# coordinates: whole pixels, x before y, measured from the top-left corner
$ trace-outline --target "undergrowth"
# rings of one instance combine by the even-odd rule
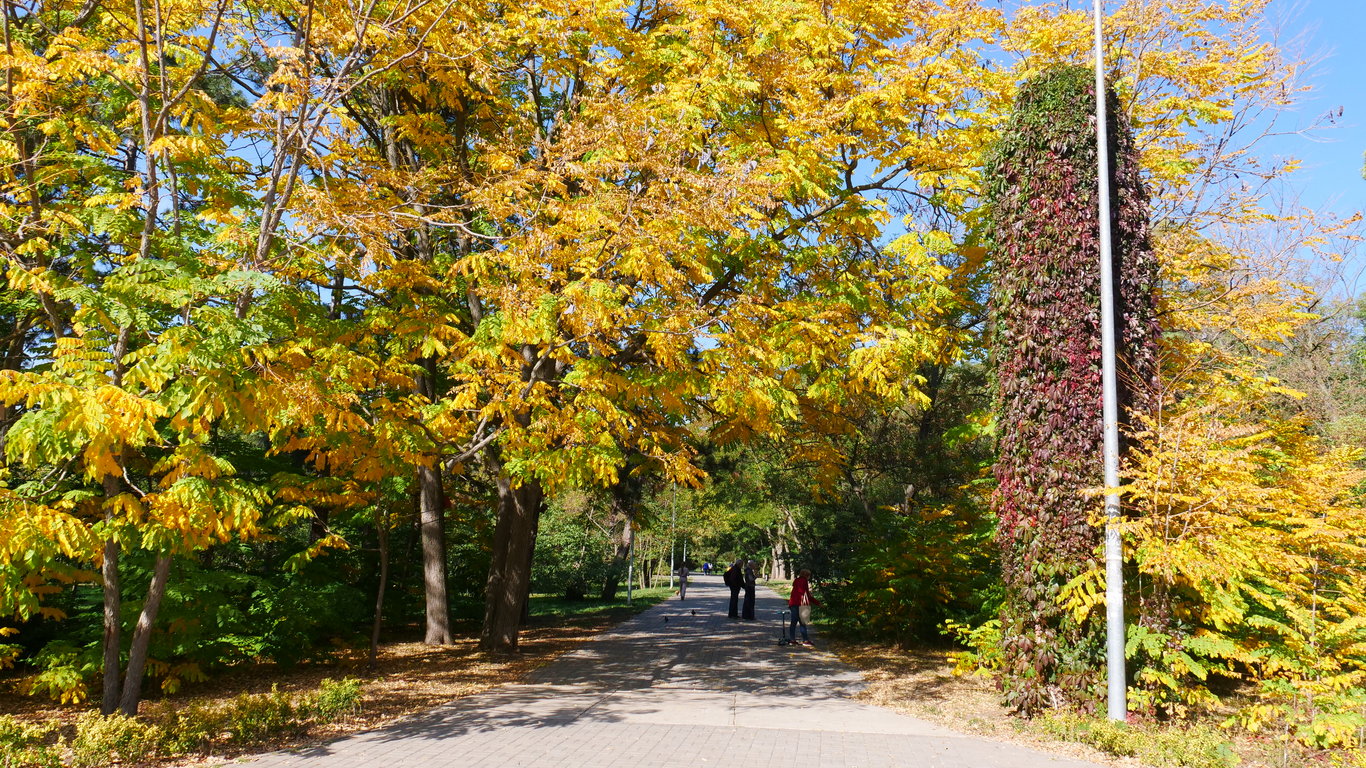
[[[1204,726],[1178,727],[1146,727],[1072,714],[1052,714],[1034,721],[1048,734],[1064,740],[1085,743],[1112,755],[1137,758],[1145,764],[1162,768],[1231,768],[1239,764],[1239,758],[1226,738],[1215,729]]]
[[[135,765],[162,757],[210,753],[219,749],[258,744],[279,735],[303,732],[310,727],[333,722],[358,712],[362,692],[360,680],[349,678],[340,680],[324,679],[317,690],[296,696],[276,689],[264,694],[244,694],[222,704],[210,705],[198,702],[153,708],[145,715],[134,719],[121,715],[104,716],[91,712],[79,718],[65,734],[55,722],[38,725],[26,723],[10,716],[0,716],[0,768],[102,768],[112,764]]]

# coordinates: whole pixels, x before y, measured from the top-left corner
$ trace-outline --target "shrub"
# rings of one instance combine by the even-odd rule
[[[345,678],[336,682],[329,678],[321,681],[319,690],[306,697],[299,707],[301,713],[307,713],[314,722],[325,723],[334,721],[344,716],[353,714],[359,710],[361,695],[361,681],[354,678]]]
[[[45,695],[64,704],[73,704],[85,701],[89,694],[88,681],[93,678],[98,669],[97,663],[89,649],[81,649],[65,641],[58,640],[49,643],[34,657],[33,664],[41,670],[28,683],[28,692],[34,695]]]
[[[42,726],[26,724],[9,715],[0,715],[0,768],[61,768],[60,753],[60,744],[52,744],[56,727],[55,723]]]
[[[208,750],[215,740],[224,737],[227,732],[226,719],[226,709],[207,706],[196,700],[185,705],[169,708],[151,715],[161,722],[167,733],[166,749],[169,753],[176,754]]]
[[[222,705],[210,706],[196,702],[159,711],[152,716],[163,724],[168,752],[178,753],[207,751],[216,743],[252,744],[260,742],[278,734],[302,731],[310,725],[330,722],[358,711],[362,692],[362,682],[352,677],[340,680],[324,679],[317,690],[300,696],[294,696],[275,687],[268,694],[243,694]]]
[[[945,621],[942,631],[968,650],[958,651],[948,654],[948,658],[954,665],[953,671],[955,675],[971,674],[978,675],[990,675],[1000,670],[1004,662],[1001,647],[1001,621],[993,619],[975,627],[968,624],[951,621]]]
[[[1072,714],[1046,716],[1039,721],[1045,731],[1064,739],[1088,744],[1112,755],[1136,758],[1145,764],[1165,768],[1231,768],[1240,762],[1226,739],[1213,729],[1206,727],[1179,728],[1168,725],[1152,729]]]
[[[163,729],[158,725],[117,714],[106,716],[91,712],[80,717],[76,724],[76,734],[70,746],[70,765],[74,768],[105,768],[113,763],[138,763],[154,757],[159,754],[166,735]]]
[[[232,701],[228,708],[224,724],[225,730],[232,734],[232,741],[244,743],[259,742],[275,734],[301,729],[304,724],[298,721],[296,704],[288,693],[280,691],[277,686],[273,686],[270,694],[243,694]]]

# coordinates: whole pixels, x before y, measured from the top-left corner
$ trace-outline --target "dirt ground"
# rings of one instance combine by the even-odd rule
[[[262,744],[224,750],[199,758],[178,758],[166,764],[192,765],[239,755],[319,742],[350,733],[375,728],[464,696],[482,692],[500,684],[517,681],[632,613],[631,609],[613,609],[559,623],[534,625],[522,631],[519,653],[497,656],[479,651],[473,626],[455,628],[463,634],[450,646],[429,646],[417,641],[382,645],[375,670],[368,670],[366,650],[345,651],[330,663],[309,663],[288,670],[268,664],[219,674],[207,683],[187,686],[181,694],[167,696],[153,695],[144,701],[141,712],[155,717],[158,708],[179,706],[192,700],[211,705],[243,694],[267,693],[276,685],[283,691],[302,693],[315,690],[323,678],[356,677],[364,682],[360,713],[346,719]],[[0,678],[0,712],[35,722],[55,720],[68,725],[89,709],[88,705],[63,706],[21,693],[24,678],[12,673]]]
[[[831,648],[841,659],[862,671],[868,687],[856,698],[964,732],[1023,745],[1051,753],[1106,765],[1140,768],[1145,764],[1132,759],[1115,757],[1083,744],[1059,741],[1034,732],[1018,719],[1012,717],[1000,703],[1000,695],[991,679],[979,676],[954,675],[945,651],[895,649],[891,647],[836,641]]]
[[[1024,745],[1050,753],[1122,768],[1146,768],[1147,764],[1134,758],[1117,757],[1084,744],[1061,740],[1033,722],[1014,717],[1000,704],[1000,695],[994,682],[986,676],[954,675],[945,651],[900,649],[884,646],[836,641],[831,647],[843,660],[861,670],[869,685],[858,698],[964,732]],[[1349,766],[1362,758],[1337,752],[1308,750],[1278,739],[1231,731],[1227,735],[1240,759],[1239,768],[1305,768]]]

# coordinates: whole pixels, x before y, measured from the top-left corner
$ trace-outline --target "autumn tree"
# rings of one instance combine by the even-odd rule
[[[1308,310],[1319,300],[1304,287],[1283,279],[1281,258],[1272,271],[1255,268],[1256,254],[1237,254],[1214,242],[1181,231],[1162,233],[1156,242],[1164,257],[1162,311],[1172,320],[1159,348],[1165,393],[1159,407],[1138,425],[1137,450],[1129,457],[1127,503],[1139,513],[1124,525],[1139,578],[1131,589],[1140,600],[1154,592],[1164,592],[1177,621],[1134,626],[1129,640],[1135,669],[1134,704],[1146,710],[1181,715],[1223,706],[1220,682],[1240,678],[1258,691],[1254,700],[1238,710],[1236,721],[1253,732],[1277,723],[1301,742],[1322,748],[1359,744],[1361,683],[1366,677],[1362,626],[1363,513],[1359,446],[1327,440],[1301,409],[1307,399],[1275,374],[1294,370],[1281,355],[1294,352],[1321,320]],[[1079,615],[1094,609],[1099,572],[1083,575],[1067,599]],[[1303,233],[1317,241],[1322,232]]]
[[[271,424],[250,387],[266,359],[243,354],[280,334],[278,304],[257,302],[273,281],[266,274],[299,172],[300,162],[336,96],[335,83],[305,76],[290,53],[260,47],[262,27],[216,2],[134,3],[90,3],[77,10],[43,4],[4,16],[6,53],[5,140],[11,163],[4,178],[5,256],[10,287],[43,308],[23,365],[4,372],[0,398],[22,411],[8,431],[5,447],[12,471],[4,497],[8,608],[31,615],[49,577],[97,566],[104,593],[104,711],[137,712],[150,641],[175,559],[311,511],[273,497],[272,488],[243,477],[214,447],[219,430],[253,431]],[[138,551],[153,556],[155,565],[124,661],[121,558]],[[273,149],[259,167],[226,149],[249,136],[268,137]],[[229,58],[241,50],[255,50],[268,75]]]
[[[928,9],[907,20],[889,5],[800,10],[808,27],[753,21],[763,15],[703,4],[653,9],[508,9],[503,16],[462,16],[474,37],[394,31],[428,55],[394,61],[414,85],[374,90],[397,108],[357,101],[332,133],[299,217],[304,228],[335,233],[331,252],[345,289],[378,297],[355,330],[310,335],[309,386],[382,387],[361,398],[334,390],[299,399],[321,405],[317,416],[302,413],[289,444],[339,465],[385,441],[416,465],[488,463],[501,489],[485,620],[485,645],[499,650],[515,647],[538,516],[546,494],[571,485],[614,485],[628,464],[680,483],[697,478],[685,426],[703,413],[736,438],[774,428],[803,391],[830,398],[848,376],[858,386],[896,392],[905,366],[929,353],[916,323],[936,311],[933,259],[878,249],[873,238],[886,216],[882,190],[918,184],[910,154],[951,152],[961,135],[914,139],[948,112],[856,126],[840,109],[872,112],[921,98],[913,87],[872,91],[865,77],[912,69],[946,32],[938,29],[909,46],[880,44],[930,18]],[[399,376],[417,378],[433,364],[441,387],[414,397],[399,396]],[[385,440],[339,437],[331,426],[344,422]],[[405,256],[426,238],[431,242],[431,260]],[[800,365],[813,375],[784,378],[778,373]],[[934,79],[929,87],[948,95],[951,84]],[[844,36],[867,39],[845,52]],[[825,164],[843,153],[841,168]]]
[[[127,699],[123,651],[164,627],[151,600],[123,598],[145,569],[163,589],[223,545],[270,549],[252,537],[276,525],[307,529],[304,559],[347,545],[336,529],[373,498],[378,535],[399,532],[410,501],[422,531],[422,594],[429,641],[448,640],[445,565],[464,575],[493,548],[485,587],[485,647],[515,648],[546,498],[619,491],[616,532],[657,506],[659,487],[703,483],[722,467],[701,453],[769,448],[739,499],[754,506],[730,529],[749,546],[849,545],[861,605],[886,618],[868,630],[906,638],[906,615],[933,615],[935,599],[886,597],[936,568],[981,575],[979,445],[959,452],[960,441],[989,429],[979,404],[986,272],[982,168],[1022,81],[1059,62],[1089,62],[1089,16],[1069,3],[732,3],[463,5],[441,0],[370,5],[328,1],[245,6],[197,0],[7,4],[1,233],[8,292],[0,296],[7,467],[0,516],[0,600],[9,614],[51,614],[60,583],[98,579],[110,602],[106,692]],[[1199,296],[1168,305],[1166,329],[1192,342],[1164,347],[1165,381],[1195,407],[1183,371],[1239,381],[1242,395],[1278,395],[1259,360],[1310,307],[1284,282],[1243,282],[1237,231],[1262,215],[1257,195],[1287,167],[1257,163],[1247,128],[1288,103],[1300,86],[1263,27],[1270,0],[1125,0],[1104,21],[1120,111],[1133,115],[1138,162],[1150,186],[1168,295]],[[1134,483],[1163,521],[1189,514],[1176,495],[1211,497],[1222,478],[1272,477],[1259,455],[1281,455],[1338,489],[1351,480],[1346,455],[1331,459],[1265,412],[1237,412],[1232,424],[1205,410],[1150,426],[1153,467],[1202,426],[1265,435],[1237,474],[1202,470],[1200,487]],[[1281,563],[1319,563],[1323,590],[1301,591],[1282,613],[1344,587],[1353,553],[1329,540],[1354,524],[1347,495],[1321,499],[1303,489],[1276,496],[1341,524],[1284,526]],[[1145,650],[1143,691],[1193,676]],[[1082,636],[1092,581],[1078,576],[1068,605]],[[247,473],[231,442],[290,471]],[[1187,599],[1186,578],[1145,559],[1153,579]],[[1086,180],[1069,176],[1078,194],[1057,221],[1085,220]],[[1058,285],[1084,325],[1080,280]],[[1201,311],[1214,299],[1246,301],[1213,321]],[[150,608],[133,644],[120,638],[140,607]],[[771,483],[769,471],[800,473],[820,491],[795,483]],[[1327,680],[1332,670],[1307,664],[1295,685]],[[1067,494],[1094,479],[1067,463]],[[1295,623],[1300,649],[1326,623]],[[1038,299],[1038,291],[1013,278],[1000,291]],[[1188,638],[1169,633],[1151,647],[1191,649]],[[1133,539],[1187,546],[1135,527]],[[465,506],[496,503],[495,524]],[[785,511],[760,501],[766,493],[795,502]],[[1296,532],[1312,532],[1313,547],[1293,550]],[[1084,141],[1062,152],[1083,168]],[[1220,528],[1233,536],[1245,522],[1222,516]],[[1049,621],[1068,621],[1035,594]],[[1020,409],[1043,391],[1018,390]]]

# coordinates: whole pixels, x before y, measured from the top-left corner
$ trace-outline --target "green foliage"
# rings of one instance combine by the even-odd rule
[[[1085,491],[1101,486],[1101,382],[1097,199],[1094,78],[1089,67],[1055,66],[1025,83],[986,169],[989,243],[996,269],[991,300],[993,362],[996,375],[996,422],[1000,425],[994,506],[998,518],[1005,600],[1002,611],[1006,698],[1014,709],[1033,714],[1061,700],[1089,707],[1096,701],[1103,648],[1100,623],[1066,613],[1058,603],[1063,587],[1090,569],[1100,543],[1100,531],[1089,523],[1097,501]],[[1147,198],[1129,125],[1113,94],[1108,92],[1114,188],[1113,232],[1118,368],[1122,372],[1121,414],[1147,411],[1155,388],[1157,329],[1154,298],[1158,268],[1149,243]]]
[[[532,573],[532,588],[537,592],[562,595],[571,600],[598,594],[612,567],[613,542],[607,531],[595,518],[602,516],[591,506],[580,504],[578,509],[568,509],[561,497],[550,505],[543,517],[537,539],[537,554]]]
[[[939,637],[938,627],[946,621],[982,622],[994,614],[1000,601],[991,549],[993,532],[989,519],[969,503],[938,506],[918,506],[903,510],[879,510],[871,523],[858,524],[859,541],[846,564],[846,579],[822,585],[822,594],[837,629],[864,638],[891,640],[902,644],[932,642]]]
[[[340,680],[324,679],[316,690],[297,697],[273,687],[270,693],[241,695],[223,704],[211,705],[195,702],[180,706],[164,706],[148,716],[164,730],[168,750],[177,754],[205,751],[218,744],[249,744],[258,743],[280,734],[300,732],[312,725],[329,723],[354,713],[359,709],[363,691],[361,682],[353,677]]]
[[[9,715],[0,715],[0,768],[62,768],[61,755],[61,746],[56,737],[57,723],[36,725],[23,722]]]
[[[1004,662],[1002,651],[1001,624],[1000,619],[993,619],[976,626],[953,621],[946,621],[943,626],[943,632],[967,650],[956,651],[949,654],[949,659],[954,665],[953,670],[955,674],[994,675],[1002,669]]]
[[[299,569],[283,570],[280,566],[292,553],[306,547],[307,528],[295,526],[270,543],[234,541],[209,549],[199,561],[179,561],[161,609],[161,619],[168,630],[153,636],[148,674],[169,694],[232,665],[268,661],[286,666],[330,656],[342,643],[358,644],[370,614],[373,586],[359,587],[336,578],[339,571],[372,578],[366,562],[349,551],[325,553]],[[46,621],[25,634],[38,649],[22,661],[38,670],[29,680],[29,692],[65,702],[85,701],[101,669],[101,630],[100,595],[97,586],[81,584],[48,601],[69,616],[60,622]],[[150,561],[143,557],[124,557],[123,610],[127,623],[134,622],[150,573]]]
[[[321,681],[318,690],[305,698],[299,709],[301,713],[318,723],[331,722],[359,711],[362,693],[362,682],[355,678],[345,678],[339,681],[328,678]]]
[[[29,680],[28,687],[29,692],[36,695],[44,695],[63,703],[76,703],[85,701],[88,696],[88,682],[98,673],[100,664],[97,651],[87,648],[78,648],[63,640],[56,640],[46,645],[35,657],[32,663],[40,671]]]
[[[213,568],[186,564],[169,590],[162,611],[166,621],[177,630],[157,639],[154,655],[173,663],[195,663],[206,671],[257,660],[268,660],[288,666],[325,655],[337,640],[355,640],[368,615],[367,595],[361,589],[335,578],[328,570],[352,566],[345,554],[327,554],[302,569],[272,572],[270,565],[245,544],[233,544],[214,554]]]
[[[1216,730],[1208,727],[1146,726],[1133,726],[1108,720],[1072,714],[1050,714],[1039,720],[1042,728],[1056,737],[1088,744],[1110,754],[1123,757],[1135,757],[1145,765],[1176,768],[1231,768],[1239,764],[1239,759],[1226,739]]]
[[[69,746],[69,763],[72,768],[105,768],[112,764],[137,764],[155,757],[161,753],[167,735],[160,725],[117,714],[105,716],[92,712],[81,716],[76,723],[75,735]]]

